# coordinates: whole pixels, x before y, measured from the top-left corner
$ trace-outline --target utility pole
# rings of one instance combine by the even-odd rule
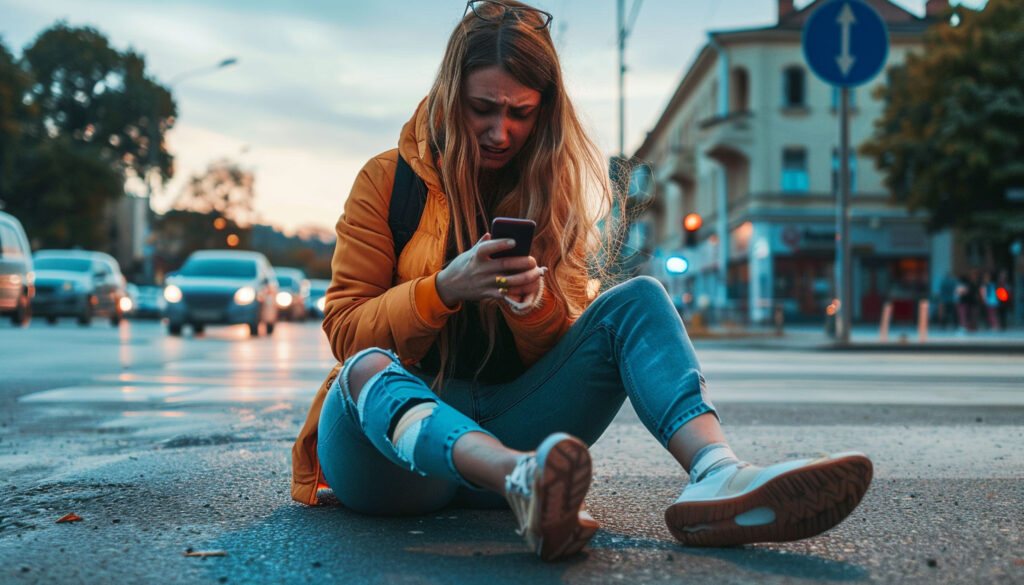
[[[618,61],[618,104],[619,132],[618,149],[620,158],[625,156],[624,140],[625,128],[625,112],[624,79],[626,69],[624,56],[626,40],[630,34],[635,23],[642,0],[634,0],[627,21],[625,10],[625,0],[617,0]]]

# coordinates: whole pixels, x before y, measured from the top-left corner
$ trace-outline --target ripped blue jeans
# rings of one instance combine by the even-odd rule
[[[465,433],[475,431],[490,434],[512,449],[532,451],[548,434],[562,430],[592,445],[609,425],[627,397],[646,428],[664,445],[681,426],[698,415],[715,411],[708,397],[697,358],[680,318],[660,282],[648,277],[636,277],[603,293],[587,309],[553,348],[516,380],[491,386],[466,380],[447,380],[439,397],[427,387],[433,377],[414,368],[404,369],[390,351],[372,348],[348,359],[323,403],[318,431],[318,456],[326,480],[345,507],[368,514],[401,515],[426,513],[453,504],[477,507],[498,507],[504,505],[503,497],[477,489],[463,478],[452,461],[452,446]],[[388,437],[397,412],[412,401],[434,401],[438,405],[423,422],[409,462],[401,458]],[[350,366],[359,356],[372,351],[386,353],[394,362],[368,381],[360,393],[358,406],[352,399],[347,383]]]

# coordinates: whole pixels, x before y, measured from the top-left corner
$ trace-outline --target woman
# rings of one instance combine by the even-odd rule
[[[665,514],[670,531],[686,545],[721,545],[808,537],[834,526],[856,506],[871,480],[871,462],[860,453],[785,463],[763,469],[739,461],[727,445],[685,329],[663,288],[651,278],[634,278],[593,298],[591,263],[600,241],[594,227],[609,208],[612,196],[601,154],[584,132],[567,96],[549,33],[550,14],[511,0],[501,2],[471,1],[451,37],[434,86],[400,136],[398,148],[372,159],[358,176],[341,218],[323,326],[340,362],[320,389],[293,453],[293,498],[315,504],[317,488],[329,486],[344,506],[367,514],[423,514],[450,504],[511,505],[528,546],[547,561],[579,551],[599,527],[582,506],[591,478],[590,445],[599,437],[628,397],[642,421],[690,474],[690,482]],[[419,226],[397,258],[388,219],[399,155],[427,188]],[[496,216],[526,217],[537,222],[531,255],[494,259],[490,255],[513,247],[512,239],[492,239],[485,226]]]

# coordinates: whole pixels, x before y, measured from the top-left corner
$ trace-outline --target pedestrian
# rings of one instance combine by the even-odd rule
[[[998,303],[998,318],[1000,329],[1006,330],[1008,323],[1008,315],[1012,309],[1013,303],[1013,289],[1009,273],[1007,269],[1001,269],[995,283],[996,287],[995,291]]]
[[[957,288],[959,284],[958,280],[953,276],[952,272],[947,272],[940,283],[938,299],[939,303],[937,320],[944,330],[951,324],[955,329],[958,320],[956,307],[957,303]]]
[[[986,271],[982,277],[979,289],[980,306],[984,312],[989,326],[991,330],[996,331],[1000,329],[997,313],[1000,302],[998,298],[997,289],[997,285],[993,279],[991,273]]]
[[[846,453],[759,467],[740,461],[728,445],[690,340],[663,286],[649,277],[637,277],[597,294],[591,259],[600,246],[596,226],[609,212],[613,196],[605,161],[585,132],[566,93],[550,34],[551,14],[518,2],[473,0],[453,32],[432,88],[400,135],[397,148],[371,159],[358,175],[337,226],[337,240],[323,326],[338,362],[319,390],[293,451],[293,498],[308,505],[318,503],[317,489],[329,486],[341,504],[356,512],[377,515],[425,514],[450,505],[512,508],[527,547],[548,561],[579,551],[599,528],[583,504],[592,478],[589,446],[604,432],[628,396],[642,422],[689,474],[689,481],[664,513],[669,530],[684,544],[718,546],[809,537],[837,525],[859,502],[871,481],[872,462],[860,453]],[[405,163],[425,190],[424,205],[411,238],[397,255],[398,237],[388,225],[403,189]],[[497,215],[534,219],[537,228],[529,255],[494,258],[516,242],[492,237],[486,228]]]
[[[960,319],[962,330],[968,332],[972,332],[977,329],[979,308],[981,302],[980,275],[978,269],[972,267],[969,271],[967,276],[962,279],[963,286],[958,289],[958,312]]]

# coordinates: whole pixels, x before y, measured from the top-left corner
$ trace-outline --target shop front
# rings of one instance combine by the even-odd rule
[[[877,221],[857,223],[851,227],[853,306],[853,319],[864,323],[879,320],[885,302],[893,303],[893,321],[911,321],[916,318],[917,302],[928,297],[929,269],[929,239],[921,223],[904,221],[887,223]],[[781,305],[787,321],[810,322],[823,319],[827,308],[835,297],[835,246],[836,238],[834,222],[775,223],[767,230],[771,235],[771,292],[774,303]]]

